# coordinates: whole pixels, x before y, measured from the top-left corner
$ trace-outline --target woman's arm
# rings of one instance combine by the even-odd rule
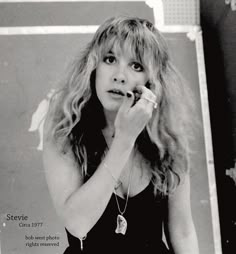
[[[81,171],[75,162],[72,154],[63,155],[57,150],[56,145],[51,142],[46,137],[44,140],[43,158],[47,181],[49,188],[57,213],[62,219],[64,224],[71,234],[79,238],[84,237],[96,223],[103,213],[108,203],[113,192],[114,188],[117,183],[114,179],[118,180],[127,162],[134,147],[135,140],[146,124],[152,115],[153,105],[145,100],[139,100],[133,107],[134,95],[132,94],[130,98],[125,98],[117,114],[115,122],[115,137],[106,156],[93,175],[89,180],[84,183],[81,175]],[[143,88],[143,94],[152,92],[147,88]],[[48,133],[46,130],[44,133]]]
[[[93,176],[84,184],[82,178],[80,171],[73,159],[72,155],[62,155],[52,143],[46,141],[44,144],[43,158],[46,175],[46,179],[48,184],[50,193],[54,203],[57,212],[67,229],[76,237],[81,238],[85,236],[88,232],[96,223],[104,211],[107,205],[116,184],[114,178],[118,179],[128,159],[133,148],[133,143],[118,137],[113,142],[108,153],[103,162],[97,169]]]
[[[173,194],[169,196],[168,207],[168,219],[167,223],[168,225],[169,239],[171,246],[173,249],[175,254],[199,254],[198,242],[194,224],[191,211],[190,188],[190,178],[188,173],[184,175],[182,175],[183,179]]]

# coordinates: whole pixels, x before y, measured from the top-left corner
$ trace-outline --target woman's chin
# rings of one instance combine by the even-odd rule
[[[112,116],[116,115],[120,107],[121,106],[117,106],[113,107],[107,107],[105,108],[104,106],[104,110],[105,116]]]
[[[111,103],[113,104],[105,105],[103,106],[104,110],[104,111],[113,112],[117,113],[121,105],[120,103]]]

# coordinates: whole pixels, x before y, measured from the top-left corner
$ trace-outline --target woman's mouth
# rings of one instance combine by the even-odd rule
[[[114,97],[121,97],[125,96],[124,92],[120,91],[122,90],[116,89],[112,89],[107,92],[109,93]]]

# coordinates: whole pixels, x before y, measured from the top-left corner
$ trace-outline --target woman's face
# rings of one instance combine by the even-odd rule
[[[126,95],[127,91],[132,91],[138,86],[144,86],[148,80],[147,73],[143,66],[136,60],[128,54],[113,49],[105,55],[103,59],[99,63],[96,70],[96,90],[97,96],[101,103],[103,107],[105,112],[117,112],[123,100]]]

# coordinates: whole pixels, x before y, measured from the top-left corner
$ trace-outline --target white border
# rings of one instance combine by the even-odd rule
[[[217,195],[215,174],[213,153],[212,146],[211,126],[210,123],[209,112],[208,97],[207,86],[205,70],[205,64],[203,48],[202,31],[199,31],[196,35],[196,48],[197,58],[198,72],[200,92],[202,112],[204,133],[205,146],[207,167],[208,179],[209,188],[212,219],[212,223],[213,231],[215,254],[222,254],[220,227],[218,207],[218,202]]]

